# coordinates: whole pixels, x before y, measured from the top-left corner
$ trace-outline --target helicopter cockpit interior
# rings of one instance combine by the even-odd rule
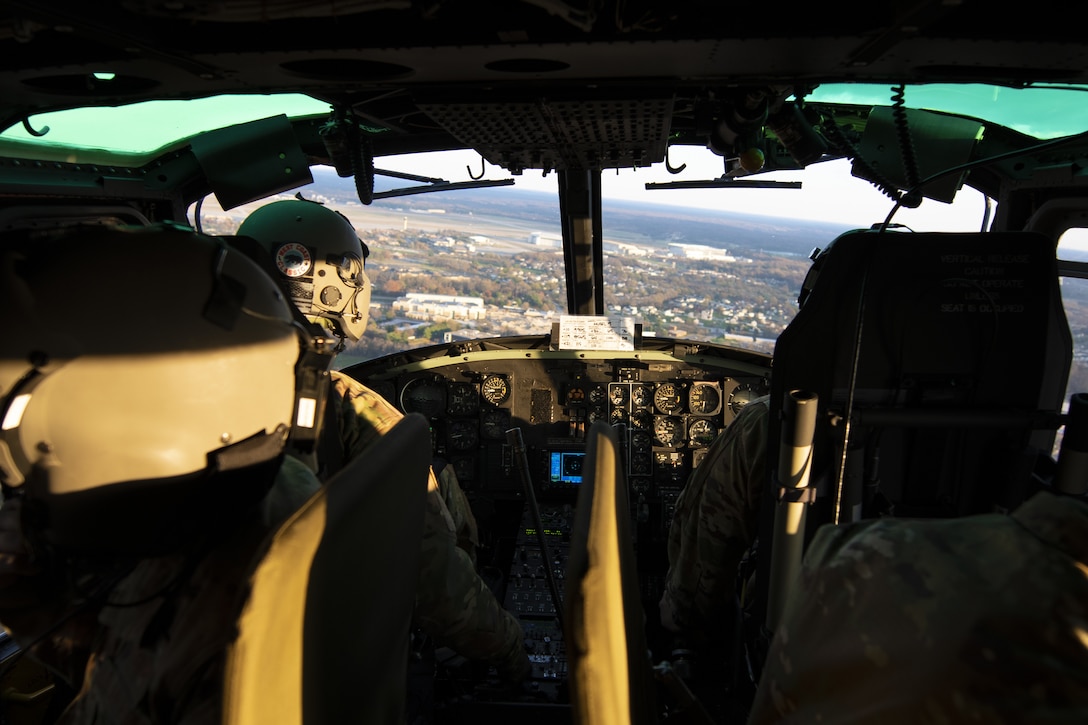
[[[1042,487],[1082,497],[1088,490],[1088,426],[1078,393],[1088,389],[1088,47],[1068,5],[1047,0],[1016,16],[979,0],[929,0],[899,7],[849,0],[833,9],[804,3],[762,8],[692,0],[416,0],[37,3],[0,0],[0,240],[80,227],[174,225],[229,240],[253,208],[299,195],[341,210],[371,251],[365,264],[374,286],[367,332],[333,364],[426,428],[420,453],[455,472],[480,529],[478,572],[523,630],[532,674],[516,687],[438,642],[407,654],[428,677],[407,695],[425,699],[431,722],[606,722],[586,700],[585,641],[571,636],[571,598],[600,550],[623,560],[625,651],[622,719],[634,722],[743,722],[758,682],[777,610],[790,590],[772,571],[776,504],[808,512],[807,530],[884,516],[947,518],[1012,509]],[[666,541],[678,498],[710,447],[749,403],[767,395],[772,409],[766,509],[744,570],[754,584],[738,593],[737,640],[711,657],[661,627],[657,609],[669,564]],[[3,723],[49,725],[73,694],[42,672],[23,670],[20,646],[6,636],[0,658],[4,663]],[[820,401],[808,432],[807,489],[776,493],[801,477],[780,458],[807,398]],[[836,184],[817,209],[804,209],[795,195],[822,181]],[[127,298],[124,278],[101,281],[123,307],[170,302]],[[589,500],[615,507],[622,526],[587,518]],[[802,220],[831,207],[852,221]],[[639,193],[618,204],[612,193],[622,181]]]

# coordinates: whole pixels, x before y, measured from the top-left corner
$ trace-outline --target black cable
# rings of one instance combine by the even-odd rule
[[[202,208],[205,197],[201,197],[196,203],[194,209],[194,227],[198,233],[203,233],[201,218]]]
[[[902,205],[911,208],[916,208],[921,204],[922,198],[920,193],[913,191],[917,186],[920,174],[917,162],[916,154],[911,135],[904,102],[905,94],[905,86],[901,84],[892,88],[892,114],[906,182],[911,191],[900,196]]]
[[[374,200],[374,181],[375,171],[372,147],[368,138],[359,139],[357,126],[352,123],[351,128],[355,131],[352,135],[352,142],[353,152],[352,161],[356,190],[361,203],[369,206]]]

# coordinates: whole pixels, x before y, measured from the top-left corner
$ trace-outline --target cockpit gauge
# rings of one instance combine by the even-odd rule
[[[448,438],[451,449],[459,451],[465,451],[473,448],[479,443],[479,434],[476,420],[462,420],[454,419],[450,421],[448,432]]]
[[[459,481],[463,484],[466,482],[474,480],[475,476],[475,461],[473,457],[460,457],[453,460],[452,464],[456,475]]]
[[[703,418],[692,420],[689,426],[688,433],[688,439],[691,446],[696,447],[709,445],[716,437],[718,433],[718,428],[713,421]]]
[[[644,385],[635,385],[632,389],[632,405],[639,408],[646,407],[651,403],[652,397],[651,388]]]
[[[622,384],[610,384],[608,394],[610,403],[614,406],[626,406],[628,398],[628,389],[626,385]]]
[[[504,440],[506,431],[510,428],[510,420],[509,411],[505,409],[491,409],[483,411],[480,418],[483,437],[490,440]]]
[[[637,431],[631,435],[631,448],[637,450],[649,449],[651,445],[651,440],[648,433],[640,431]]]
[[[448,401],[447,410],[452,415],[471,415],[477,413],[479,406],[479,396],[475,384],[464,382],[456,382],[450,384],[448,391]]]
[[[492,405],[498,406],[505,402],[509,399],[510,391],[508,380],[505,376],[496,374],[489,374],[482,379],[481,386],[481,393],[484,399]]]
[[[591,388],[588,395],[589,401],[592,405],[597,406],[604,404],[606,394],[603,388],[599,386],[596,386]]]
[[[648,430],[652,427],[653,421],[653,415],[647,410],[636,410],[631,415],[631,424],[634,429]]]
[[[584,403],[586,399],[586,393],[584,389],[576,386],[568,389],[566,399],[568,405],[578,405]]]
[[[746,406],[760,395],[758,391],[751,385],[739,385],[732,393],[729,398],[729,406],[733,413],[737,414]]]
[[[654,435],[662,446],[671,447],[679,446],[684,441],[684,427],[681,419],[670,416],[656,416],[654,423]]]
[[[412,379],[402,387],[399,398],[400,407],[406,413],[418,412],[429,418],[439,417],[446,410],[446,388],[444,380],[433,377],[425,376]]]
[[[698,415],[713,415],[719,411],[722,400],[721,391],[717,384],[708,382],[694,382],[688,392],[688,408],[691,413]]]
[[[609,417],[609,422],[613,425],[628,423],[628,414],[626,410],[622,408],[613,408]]]
[[[654,403],[658,411],[666,415],[673,415],[682,411],[682,401],[680,388],[677,384],[670,382],[664,382],[657,385],[654,395]]]

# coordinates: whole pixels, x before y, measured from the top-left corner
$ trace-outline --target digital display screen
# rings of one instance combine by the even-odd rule
[[[581,484],[583,479],[583,467],[585,455],[585,451],[550,451],[549,456],[549,479],[551,484]]]

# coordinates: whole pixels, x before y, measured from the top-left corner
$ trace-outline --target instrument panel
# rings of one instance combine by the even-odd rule
[[[636,351],[551,350],[545,337],[502,339],[503,347],[476,343],[445,345],[352,366],[344,370],[382,394],[404,412],[417,412],[431,420],[433,453],[453,467],[464,490],[518,498],[524,493],[506,431],[520,428],[536,495],[560,499],[575,490],[582,477],[568,468],[579,464],[577,456],[555,457],[559,454],[584,452],[586,432],[594,421],[604,420],[619,431],[631,491],[646,496],[680,488],[709,445],[747,403],[768,391],[769,355],[722,347],[655,340],[654,347]]]

